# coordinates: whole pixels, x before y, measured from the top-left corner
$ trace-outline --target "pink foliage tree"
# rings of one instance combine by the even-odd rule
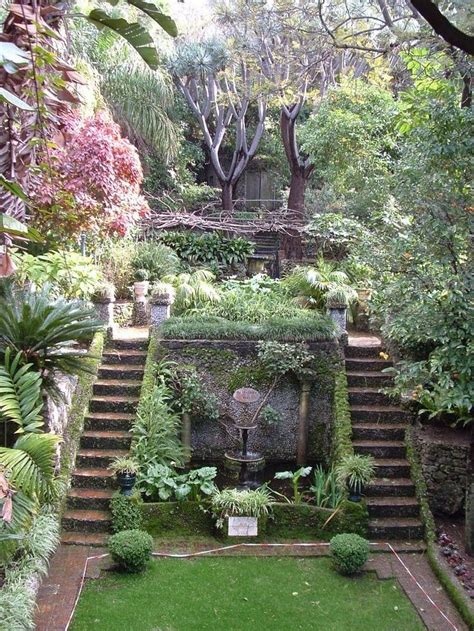
[[[137,150],[129,141],[121,136],[120,129],[107,112],[102,111],[89,118],[83,119],[77,117],[77,112],[70,111],[63,118],[63,131],[56,139],[49,153],[41,164],[35,182],[33,197],[34,204],[33,221],[42,232],[60,236],[74,237],[83,229],[99,235],[110,234],[125,235],[138,220],[149,212],[148,204],[140,191],[143,174]]]

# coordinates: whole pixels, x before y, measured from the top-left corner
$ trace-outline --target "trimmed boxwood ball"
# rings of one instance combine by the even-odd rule
[[[108,545],[109,551],[114,561],[124,570],[131,573],[137,573],[144,570],[152,552],[153,546],[153,539],[149,534],[144,531],[136,529],[122,531],[110,537],[108,541]]]
[[[330,551],[333,558],[334,564],[338,572],[344,575],[351,575],[359,572],[368,559],[369,551],[369,542],[365,539],[356,534],[349,533],[345,533],[334,536],[330,541]]]
[[[112,498],[110,504],[110,508],[112,515],[112,529],[114,533],[120,532],[126,530],[136,529],[140,530],[143,525],[143,520],[141,510],[142,501],[140,496],[137,492],[130,496],[123,495],[117,492]]]

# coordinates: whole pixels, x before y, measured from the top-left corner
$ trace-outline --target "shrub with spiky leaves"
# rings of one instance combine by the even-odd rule
[[[6,296],[0,300],[0,354],[4,355],[9,347],[22,354],[24,364],[30,363],[44,378],[44,386],[50,390],[54,388],[52,374],[57,370],[66,374],[75,374],[89,371],[84,360],[85,353],[82,349],[74,348],[76,342],[85,342],[90,340],[93,334],[103,328],[103,324],[95,318],[95,311],[86,307],[79,301],[69,301],[51,298],[47,287],[40,292],[22,291],[8,291]]]

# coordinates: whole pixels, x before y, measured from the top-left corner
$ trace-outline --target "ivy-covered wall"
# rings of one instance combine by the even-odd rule
[[[162,340],[158,346],[157,359],[167,358],[186,366],[194,366],[207,389],[219,399],[219,422],[196,418],[192,419],[192,438],[193,460],[220,460],[224,455],[225,451],[236,447],[234,423],[236,419],[251,418],[272,383],[257,354],[257,343],[252,341],[198,340],[189,341],[179,340]],[[311,384],[309,415],[308,460],[312,462],[328,462],[331,452],[331,438],[333,434],[333,400],[335,367],[339,360],[338,344],[331,342],[313,342],[308,347],[313,355],[317,377]],[[281,420],[272,424],[265,424],[261,418],[256,429],[249,436],[249,449],[262,452],[268,462],[293,461],[296,457],[301,383],[291,374],[282,378],[279,384],[270,395],[266,403],[280,414]],[[240,387],[253,387],[262,394],[259,402],[244,407],[232,399],[232,394]]]

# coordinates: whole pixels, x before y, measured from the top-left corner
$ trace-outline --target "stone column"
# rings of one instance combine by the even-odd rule
[[[107,298],[96,298],[93,303],[98,318],[104,325],[108,337],[112,336],[115,328],[114,319],[114,308],[115,298]]]
[[[343,345],[346,345],[348,340],[347,329],[347,305],[340,304],[328,305],[328,314],[335,324],[338,332],[338,336],[340,339]]]
[[[148,315],[146,294],[148,290],[149,285],[148,281],[141,281],[139,282],[135,282],[134,287],[134,299],[132,317],[132,324],[135,326],[148,326]]]
[[[470,452],[468,459],[466,499],[465,510],[465,539],[466,549],[470,555],[474,555],[474,423],[471,430]]]
[[[150,312],[150,328],[155,331],[166,320],[170,317],[170,310],[174,300],[174,293],[170,292],[154,293],[153,292],[149,300]]]

